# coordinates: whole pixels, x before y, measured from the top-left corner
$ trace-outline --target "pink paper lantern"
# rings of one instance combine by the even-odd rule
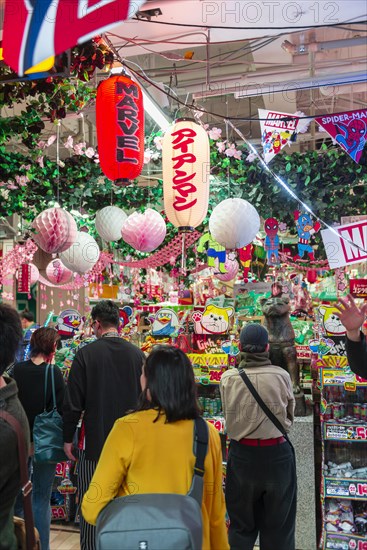
[[[58,207],[46,209],[38,215],[33,222],[32,227],[34,230],[33,238],[39,247],[46,252],[51,254],[65,251],[75,242],[77,234],[77,226],[73,217],[65,210]]]
[[[155,210],[149,208],[143,213],[135,212],[128,217],[123,226],[121,232],[124,241],[140,252],[150,252],[156,249],[163,241],[166,235],[166,225],[162,216]]]
[[[230,281],[236,278],[239,269],[239,265],[236,259],[232,259],[227,257],[225,264],[226,273],[221,273],[215,272],[215,277],[221,281],[226,282]]]
[[[55,284],[64,284],[70,281],[72,275],[72,271],[65,267],[61,260],[56,258],[47,265],[46,270],[46,274],[49,281]]]

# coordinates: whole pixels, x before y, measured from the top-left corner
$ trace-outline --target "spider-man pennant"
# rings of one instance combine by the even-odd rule
[[[315,118],[316,122],[330,135],[355,162],[359,163],[367,138],[367,109],[351,111],[331,114],[327,116]]]
[[[6,0],[3,35],[3,54],[5,62],[20,76],[28,72],[46,71],[53,66],[53,57],[109,29],[116,24],[129,18],[138,10],[144,0],[111,0],[107,1],[85,0]]]

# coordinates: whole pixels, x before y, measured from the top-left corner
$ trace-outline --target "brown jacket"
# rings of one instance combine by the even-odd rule
[[[223,373],[220,384],[220,390],[224,415],[226,423],[226,430],[230,438],[238,441],[243,438],[260,439],[276,438],[282,435],[281,433],[268,418],[257,403],[242,379],[237,369],[233,368]],[[295,403],[290,376],[285,370],[280,367],[272,365],[267,352],[254,354],[246,353],[242,354],[243,359],[239,365],[239,369],[244,368],[250,380],[265,403],[275,415],[288,432],[293,423]]]

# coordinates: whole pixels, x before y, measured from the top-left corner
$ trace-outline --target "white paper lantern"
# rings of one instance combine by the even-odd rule
[[[99,258],[100,251],[97,243],[93,237],[87,233],[83,232],[78,232],[77,237],[72,246],[60,255],[60,259],[67,268],[78,273],[84,273],[93,268]]]
[[[135,249],[142,252],[150,252],[156,249],[163,241],[166,235],[166,225],[162,216],[155,210],[149,208],[143,213],[135,212],[128,217],[122,228],[122,238]]]
[[[121,230],[123,225],[127,218],[127,216],[123,210],[115,206],[108,206],[96,212],[95,224],[96,230],[103,240],[110,242],[111,241],[118,241],[121,237]]]
[[[49,254],[62,252],[68,249],[75,241],[77,232],[77,226],[73,217],[65,210],[59,207],[56,207],[47,209],[39,214],[33,221],[32,226],[34,231],[33,238],[40,248]]]
[[[248,202],[240,198],[229,198],[218,204],[214,209],[209,220],[209,229],[212,236],[217,242],[229,249],[234,249],[241,248],[252,242],[260,228],[260,218],[255,208]]]
[[[209,197],[209,179],[210,155],[209,138],[204,128],[191,119],[179,119],[165,135],[163,140],[162,153],[164,209],[169,220],[175,227],[197,227],[204,219],[207,213]]]

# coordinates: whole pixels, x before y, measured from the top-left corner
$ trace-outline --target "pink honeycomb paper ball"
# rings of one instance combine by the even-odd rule
[[[166,225],[162,216],[155,210],[149,208],[143,213],[135,212],[128,217],[123,226],[121,233],[124,241],[140,252],[150,252],[156,249],[163,241],[166,235]]]
[[[68,249],[75,241],[77,234],[77,226],[73,217],[65,210],[58,207],[54,207],[45,210],[38,215],[33,222],[32,227],[34,231],[33,239],[42,250],[50,254],[62,252]]]
[[[218,272],[219,265],[217,263],[217,267],[215,270],[215,277],[221,281],[226,282],[230,281],[236,278],[239,269],[239,265],[236,259],[232,259],[227,257],[225,264],[226,273],[222,273]]]
[[[47,265],[46,270],[46,274],[49,281],[55,284],[64,284],[70,281],[72,275],[72,271],[65,267],[59,258],[55,258]]]

